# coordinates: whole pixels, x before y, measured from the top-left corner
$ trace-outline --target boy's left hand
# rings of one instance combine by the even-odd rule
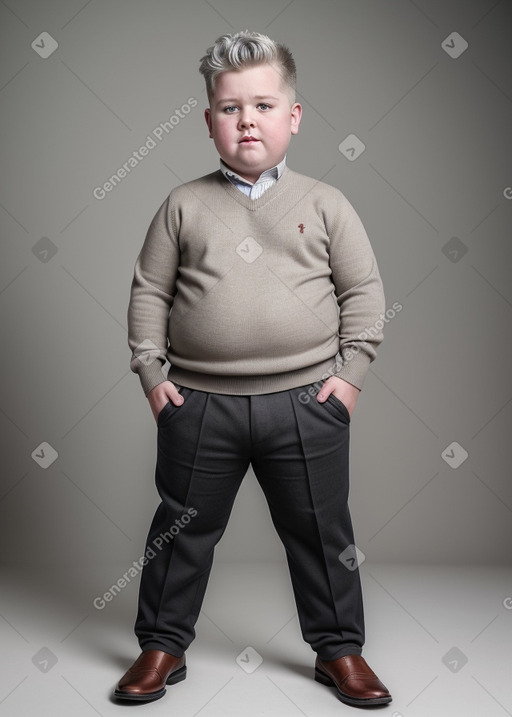
[[[337,398],[343,402],[351,417],[355,408],[360,391],[359,389],[348,382],[336,376],[332,376],[327,379],[324,382],[321,389],[317,395],[317,400],[323,403],[332,392]]]

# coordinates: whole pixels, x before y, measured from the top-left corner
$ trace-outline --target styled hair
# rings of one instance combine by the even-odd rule
[[[201,58],[199,72],[204,76],[208,98],[210,102],[215,90],[215,82],[218,76],[226,71],[240,70],[253,66],[264,64],[271,64],[281,76],[282,81],[286,88],[292,102],[295,100],[296,80],[296,65],[290,50],[282,44],[278,44],[265,35],[245,30],[231,35],[226,34],[218,38],[213,46],[207,49],[206,55]]]

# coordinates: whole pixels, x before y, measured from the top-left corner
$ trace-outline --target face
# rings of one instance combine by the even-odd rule
[[[225,72],[217,77],[214,94],[209,108],[205,110],[205,117],[209,130],[221,159],[233,170],[253,184],[262,172],[278,164],[284,157],[292,134],[297,134],[302,112],[301,104],[291,104],[289,96],[282,85],[281,77],[273,66],[266,64],[247,68],[242,70]]]

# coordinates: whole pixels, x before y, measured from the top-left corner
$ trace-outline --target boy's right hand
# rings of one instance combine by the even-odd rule
[[[184,400],[173,383],[169,380],[165,380],[153,388],[147,395],[155,421],[156,423],[160,412],[169,401],[178,406],[183,404]]]

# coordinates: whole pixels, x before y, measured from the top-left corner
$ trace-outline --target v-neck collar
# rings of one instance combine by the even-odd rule
[[[220,169],[218,171],[219,180],[223,187],[232,198],[247,209],[254,210],[261,208],[283,191],[289,184],[292,172],[286,165],[284,170],[278,181],[264,192],[262,196],[257,199],[252,199],[243,193],[224,176]]]

